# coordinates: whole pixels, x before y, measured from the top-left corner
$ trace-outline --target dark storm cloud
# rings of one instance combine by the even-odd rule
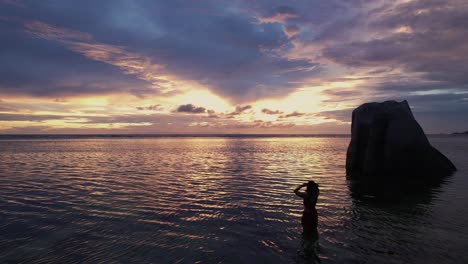
[[[198,107],[193,105],[194,104],[188,104],[184,105],[180,105],[176,110],[176,112],[185,113],[190,113],[197,114],[204,113],[206,112],[206,108],[202,107]]]

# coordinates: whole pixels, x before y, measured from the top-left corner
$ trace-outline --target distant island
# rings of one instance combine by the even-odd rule
[[[453,135],[468,135],[468,131],[464,131],[466,132],[455,132],[451,134]]]

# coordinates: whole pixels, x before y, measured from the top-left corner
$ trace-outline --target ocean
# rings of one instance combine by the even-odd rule
[[[403,202],[383,203],[368,197],[355,197],[345,175],[346,151],[350,138],[346,136],[277,137],[273,136],[150,137],[36,136],[0,137],[0,263],[312,263],[302,255],[303,245],[301,220],[303,201],[294,195],[293,188],[309,180],[314,180],[320,185],[320,195],[317,203],[319,236],[317,250],[321,263],[468,263],[468,136],[431,136],[428,140],[458,167],[458,171],[438,186],[413,195]]]

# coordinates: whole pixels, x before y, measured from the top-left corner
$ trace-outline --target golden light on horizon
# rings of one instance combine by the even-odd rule
[[[191,90],[183,94],[172,97],[168,99],[171,102],[179,105],[188,104],[192,104],[199,107],[205,107],[206,109],[213,110],[217,112],[224,112],[233,110],[231,109],[234,107],[225,100],[211,92],[207,90]]]
[[[324,111],[330,111],[345,108],[342,104],[338,103],[331,104],[325,101],[330,97],[322,92],[326,90],[339,88],[342,89],[354,89],[364,81],[359,80],[351,80],[347,81],[341,81],[325,83],[319,86],[315,86],[298,88],[297,90],[286,97],[282,99],[268,99],[255,102],[254,108],[260,113],[263,108],[274,110],[277,109],[284,112],[295,112],[318,113]]]
[[[238,105],[233,105],[226,100],[210,91],[196,86],[171,96],[162,97],[157,95],[141,97],[118,93],[105,95],[83,96],[73,96],[57,98],[10,97],[3,99],[3,102],[13,105],[21,105],[26,99],[30,108],[13,114],[19,115],[24,114],[29,115],[31,119],[14,121],[2,122],[2,128],[6,129],[34,127],[48,127],[47,130],[52,129],[120,129],[128,127],[144,127],[159,126],[160,122],[154,123],[144,121],[156,114],[170,118],[162,122],[165,124],[173,118],[177,121],[177,116],[174,112],[179,106],[189,104],[207,109],[201,114],[182,113],[187,118],[187,114],[193,117],[193,121],[186,124],[186,128],[201,127],[209,127],[211,122],[218,123],[222,127],[230,123],[242,125],[253,125],[257,122],[266,122],[270,125],[303,126],[323,124],[338,121],[319,115],[323,111],[331,111],[346,108],[343,104],[326,102],[329,97],[324,91],[335,88],[346,89],[353,89],[362,82],[357,79],[345,82],[331,82],[316,86],[298,88],[287,96],[279,99],[266,99]],[[207,110],[213,110],[221,119],[202,120],[209,116]],[[252,107],[234,115],[230,114],[236,111],[237,106],[241,107],[250,106]],[[268,109],[277,113],[273,114],[265,113],[263,109]],[[135,122],[128,122],[127,117],[135,118]],[[159,106],[155,108],[148,108],[151,106]]]

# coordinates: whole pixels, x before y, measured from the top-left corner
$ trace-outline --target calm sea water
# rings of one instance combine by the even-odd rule
[[[468,263],[468,137],[431,137],[430,142],[452,160],[460,170],[439,187],[417,195],[408,201],[396,204],[383,204],[367,199],[352,198],[345,175],[345,154],[349,137],[270,138],[214,138],[130,138],[6,139],[0,140],[0,263],[40,263],[49,262],[72,263],[82,262],[161,263],[285,263],[305,262],[297,253],[301,249],[301,225],[302,201],[293,195],[292,189],[311,178],[320,184],[321,193],[317,206],[319,214],[319,255],[323,263]]]

